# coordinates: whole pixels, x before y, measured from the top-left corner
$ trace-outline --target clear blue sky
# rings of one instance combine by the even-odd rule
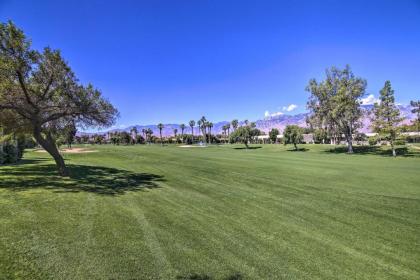
[[[396,92],[398,102],[407,103],[412,99],[420,97],[420,0],[336,1],[265,1],[201,0],[183,1],[179,0],[157,1],[14,1],[0,0],[0,21],[11,19],[31,37],[35,48],[41,48],[48,45],[59,49],[83,83],[92,82],[122,113],[117,125],[168,123],[186,122],[204,115],[214,122],[236,118],[253,120],[263,118],[265,111],[276,112],[291,104],[299,106],[290,113],[303,112],[308,95],[304,89],[310,77],[322,78],[325,68],[333,65],[340,66],[350,64],[356,74],[368,79],[368,92],[377,95],[385,80],[390,79]]]

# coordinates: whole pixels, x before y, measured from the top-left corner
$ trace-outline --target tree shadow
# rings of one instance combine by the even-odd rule
[[[215,278],[207,274],[200,274],[194,273],[192,274],[184,275],[180,275],[175,278],[178,280],[215,280]],[[244,280],[244,278],[241,273],[235,273],[226,277],[222,278],[222,280]]]
[[[354,154],[361,155],[375,155],[391,157],[392,155],[392,150],[388,147],[385,148],[381,146],[354,146],[353,149]],[[420,153],[417,153],[411,150],[404,146],[405,147],[396,147],[395,149],[397,156],[408,157],[420,157]],[[340,147],[335,147],[324,151],[324,152],[329,153],[334,153],[339,154],[344,153],[348,153],[348,148],[345,146],[338,146]]]
[[[289,149],[286,151],[293,152],[306,152],[310,150],[306,148],[299,148],[299,147],[296,149]]]
[[[263,147],[261,146],[251,146],[247,148],[245,147],[235,147],[232,149],[239,150],[249,150],[260,149]]]
[[[146,173],[135,173],[130,171],[112,168],[96,166],[74,165],[68,165],[71,174],[70,178],[64,178],[57,175],[56,169],[55,165],[47,164],[42,164],[30,165],[20,164],[11,169],[0,170],[0,176],[2,179],[0,182],[0,188],[8,189],[18,191],[22,191],[39,188],[52,190],[55,192],[89,192],[101,195],[119,195],[134,191],[140,191],[146,189],[160,188],[158,182],[164,181],[164,176]],[[35,163],[31,159],[29,163]]]

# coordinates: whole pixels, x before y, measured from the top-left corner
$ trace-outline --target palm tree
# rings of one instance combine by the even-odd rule
[[[197,122],[201,130],[203,136],[204,144],[205,145],[207,145],[206,133],[206,129],[207,121],[204,115],[198,122]]]
[[[176,143],[177,141],[176,137],[177,138],[178,129],[174,128],[173,130],[174,136],[176,140]]]
[[[213,123],[211,122],[207,122],[207,124],[206,124],[209,129],[209,142],[211,145],[212,141],[212,136],[211,131],[213,127]]]
[[[146,134],[146,139],[147,137],[149,141],[148,141],[150,145],[151,141],[151,139],[153,132],[153,130],[149,128],[148,129],[147,128],[145,132]]]
[[[159,130],[160,134],[160,138],[161,146],[163,146],[162,134],[162,130],[164,127],[165,126],[161,123],[160,122],[157,126]]]
[[[227,136],[229,140],[230,135],[230,131],[231,125],[229,122],[227,125],[226,123],[226,127],[228,134],[228,136]]]
[[[143,137],[146,141],[147,140],[146,137],[146,130],[144,127],[142,130]]]
[[[235,119],[233,120],[232,120],[231,124],[233,128],[234,132],[237,128],[238,126],[238,121],[239,120]]]
[[[180,125],[181,131],[182,142],[184,142],[184,131],[186,127],[185,124],[182,124]]]
[[[192,119],[189,123],[190,128],[191,126],[192,140],[192,144],[194,141],[194,127],[196,124],[197,123],[193,120]]]
[[[223,125],[222,127],[225,143],[226,141],[226,137],[227,125]]]
[[[131,128],[130,132],[132,140],[132,144],[135,144],[137,139],[138,131],[136,127],[132,127],[134,128]]]

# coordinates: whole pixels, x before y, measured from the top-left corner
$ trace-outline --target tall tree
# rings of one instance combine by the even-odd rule
[[[118,113],[111,103],[101,97],[101,92],[90,85],[84,86],[79,83],[75,75],[61,56],[60,51],[46,48],[41,52],[31,49],[31,44],[22,31],[9,21],[8,23],[0,23],[0,110],[13,111],[16,115],[17,121],[29,129],[38,143],[54,158],[60,175],[68,176],[69,172],[62,157],[57,149],[55,135],[67,124],[73,120],[78,127],[90,127],[94,126],[105,127],[112,125]]]
[[[276,128],[274,128],[270,130],[269,133],[269,137],[272,143],[276,143],[277,141],[277,137],[279,134],[279,130]]]
[[[231,125],[232,124],[228,123],[227,122],[226,127],[228,134],[227,136],[229,140],[230,135],[230,131]]]
[[[226,134],[227,129],[227,125],[223,125],[222,128],[223,133],[225,142],[226,142],[227,132]]]
[[[249,148],[249,144],[252,140],[255,137],[261,134],[261,131],[250,125],[246,125],[238,128],[232,133],[231,137],[234,142],[240,142],[244,144],[247,150]]]
[[[410,102],[410,105],[413,107],[411,111],[412,113],[417,115],[417,117],[415,121],[415,123],[417,127],[417,132],[420,132],[420,100],[416,101],[415,102],[414,100]]]
[[[184,143],[184,131],[186,127],[186,125],[184,124],[182,124],[180,125],[181,131],[182,142]]]
[[[206,127],[207,121],[205,117],[206,116],[201,116],[203,117],[199,120],[198,120],[197,124],[199,125],[199,129],[201,130],[203,137],[204,145],[207,145],[206,134],[207,130],[206,132]]]
[[[146,139],[147,139],[149,144],[150,144],[152,139],[153,131],[151,128],[147,128],[146,131]]]
[[[213,126],[214,126],[212,122],[207,122],[207,124],[209,135],[209,142],[211,145],[212,141],[212,130]]]
[[[163,131],[164,125],[161,123],[160,122],[157,126],[158,130],[159,128],[160,138],[161,146],[163,146],[162,129]]]
[[[379,98],[380,102],[374,104],[373,113],[372,126],[374,131],[386,137],[389,141],[392,149],[392,153],[395,158],[396,152],[394,147],[394,143],[396,138],[399,131],[398,126],[403,119],[400,115],[400,112],[398,108],[395,103],[394,90],[392,89],[390,81],[386,81],[384,87],[381,89]]]
[[[238,125],[239,123],[237,119],[233,119],[235,120],[232,120],[231,124],[234,131],[238,128]]]
[[[331,137],[337,139],[344,133],[348,147],[348,153],[353,153],[353,136],[357,131],[361,124],[360,119],[362,115],[360,107],[360,98],[364,96],[367,83],[364,79],[355,76],[348,65],[342,70],[335,67],[326,70],[326,79],[319,83],[314,79],[310,80],[309,84],[306,89],[311,93],[307,106],[311,114],[308,120],[311,123],[312,127],[323,128],[330,133]]]
[[[293,144],[295,150],[298,150],[297,145],[303,141],[303,129],[300,127],[296,125],[287,125],[285,129],[283,134],[284,144],[285,145],[289,144]]]
[[[177,138],[178,129],[174,128],[173,131],[175,139],[176,138]]]
[[[133,127],[132,127],[130,131],[131,137],[131,143],[134,145],[136,143],[138,132],[137,128],[135,126]]]
[[[190,120],[189,125],[191,129],[192,139],[192,143],[194,143],[194,127],[196,124],[197,123],[193,120]]]

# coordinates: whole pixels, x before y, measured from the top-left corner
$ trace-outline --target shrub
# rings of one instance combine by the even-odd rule
[[[19,152],[17,146],[12,144],[6,143],[3,147],[4,159],[4,163],[14,163],[18,161],[19,159]]]
[[[394,145],[405,145],[406,144],[406,140],[404,139],[397,139],[394,141]]]
[[[373,137],[369,137],[368,140],[369,145],[372,146],[376,145],[377,144],[379,140],[378,137],[374,136]]]

